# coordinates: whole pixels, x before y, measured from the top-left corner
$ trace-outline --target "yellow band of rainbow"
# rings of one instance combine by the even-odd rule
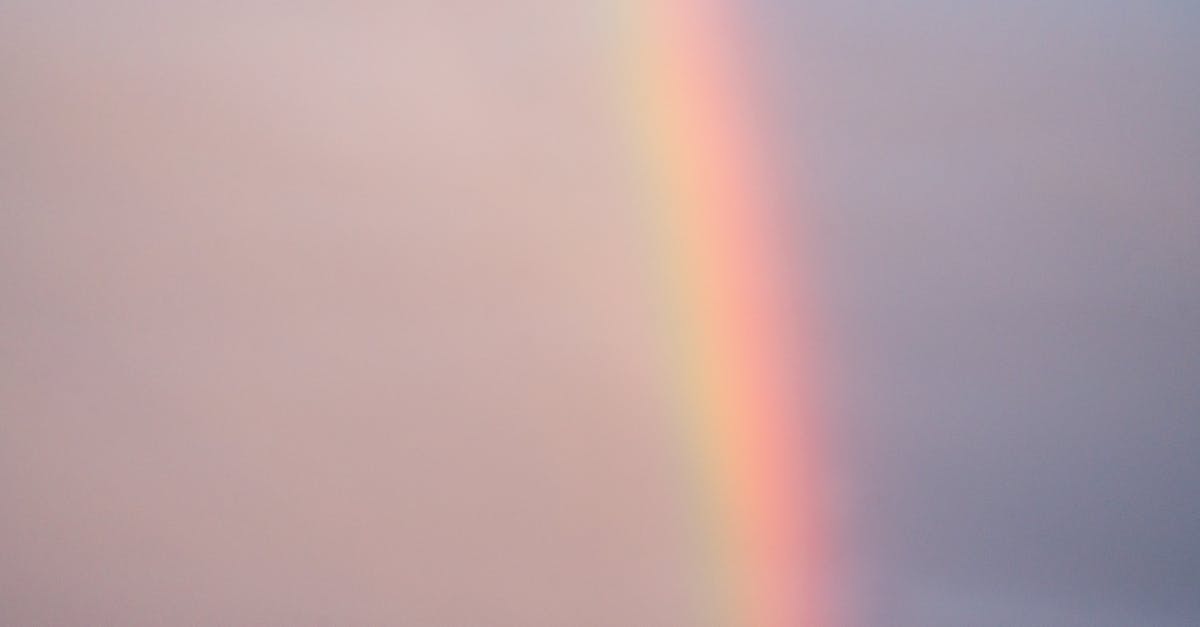
[[[622,73],[626,81],[647,184],[667,290],[674,350],[673,367],[684,435],[693,446],[690,457],[700,479],[698,507],[706,571],[704,624],[768,627],[817,627],[828,624],[821,584],[822,547],[816,523],[822,514],[815,488],[816,447],[811,444],[812,418],[799,338],[804,319],[787,281],[786,232],[764,162],[768,154],[762,130],[755,125],[754,86],[742,65],[749,55],[733,14],[733,0],[624,0]]]

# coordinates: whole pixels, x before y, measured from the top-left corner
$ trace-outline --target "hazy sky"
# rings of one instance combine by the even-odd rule
[[[655,295],[647,286],[643,216],[636,215],[607,70],[594,4],[553,1],[372,3],[156,2],[0,2],[0,622],[7,625],[350,624],[690,627],[696,620],[694,545],[680,535],[690,514],[657,370]],[[753,1],[784,172],[808,243],[819,316],[825,321],[837,503],[849,560],[846,603],[864,627],[1200,625],[1200,8],[1184,1],[757,0]]]
[[[685,487],[673,481],[662,395],[653,382],[649,302],[633,215],[613,151],[620,134],[600,83],[604,64],[582,5],[526,1],[507,4],[430,2],[288,6],[271,3],[19,3],[0,6],[0,523],[0,623],[7,625],[378,625],[473,626],[688,624],[693,606],[680,513]]]

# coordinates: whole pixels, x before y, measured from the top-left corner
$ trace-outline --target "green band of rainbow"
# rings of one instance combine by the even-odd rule
[[[700,478],[702,532],[708,606],[701,611],[716,624],[767,627],[818,626],[828,624],[821,587],[822,548],[816,524],[821,515],[814,477],[816,447],[811,445],[812,419],[797,330],[804,324],[795,293],[785,288],[785,233],[764,162],[767,152],[761,130],[754,127],[753,86],[741,65],[749,56],[732,15],[733,0],[625,0],[623,69],[643,157],[668,290],[677,386],[684,434],[694,446],[690,456]]]

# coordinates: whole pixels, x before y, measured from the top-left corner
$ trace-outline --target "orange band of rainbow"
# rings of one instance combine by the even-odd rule
[[[704,610],[717,624],[768,627],[820,626],[828,623],[821,601],[817,498],[814,489],[815,447],[805,444],[812,421],[795,329],[802,326],[796,300],[786,287],[785,232],[763,160],[767,154],[761,131],[753,123],[753,86],[739,63],[749,56],[740,39],[729,0],[627,0],[624,26],[632,32],[632,50],[625,53],[624,75],[633,77],[632,103],[645,160],[669,289],[678,385],[686,434],[694,443],[693,463],[702,476],[702,533],[712,576],[704,585],[712,605]]]

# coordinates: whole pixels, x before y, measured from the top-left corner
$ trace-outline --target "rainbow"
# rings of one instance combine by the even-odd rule
[[[786,231],[766,161],[769,152],[762,129],[754,126],[756,86],[749,73],[751,55],[733,12],[734,0],[626,0],[622,3],[621,72],[650,212],[666,300],[671,375],[692,474],[700,477],[694,484],[700,573],[698,624],[792,627],[829,625],[824,579],[827,545],[818,525],[824,514],[819,493],[813,413],[799,334],[805,320],[796,291],[788,289],[783,270],[796,265],[782,236]]]

